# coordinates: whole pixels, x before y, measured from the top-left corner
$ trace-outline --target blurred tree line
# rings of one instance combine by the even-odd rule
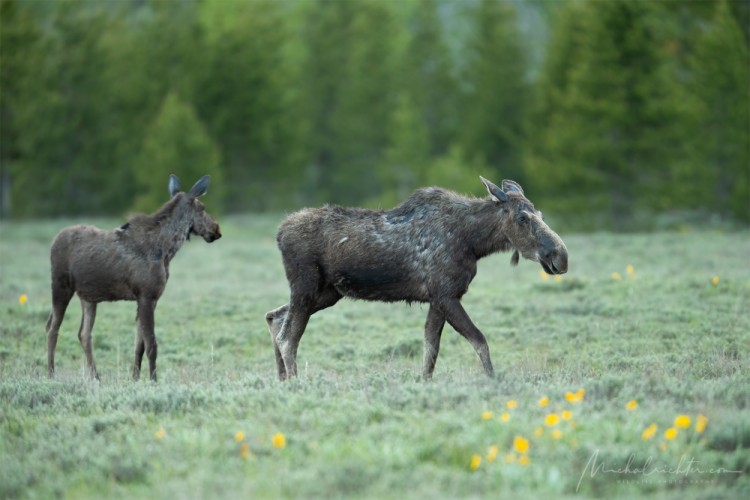
[[[165,200],[167,175],[174,171],[188,184],[204,173],[212,174],[211,206],[231,211],[281,210],[326,202],[390,207],[418,186],[437,185],[480,195],[479,176],[520,181],[539,207],[574,221],[596,221],[610,228],[626,228],[639,214],[666,211],[701,211],[747,221],[750,217],[750,78],[749,73],[750,3],[743,0],[692,1],[572,0],[557,3],[540,0],[322,0],[44,1],[0,0],[0,207],[3,218],[151,210]]]

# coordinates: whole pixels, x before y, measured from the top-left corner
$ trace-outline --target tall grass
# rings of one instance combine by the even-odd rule
[[[58,342],[56,379],[47,380],[44,324],[50,308],[48,251],[51,238],[68,221],[0,224],[0,497],[157,497],[174,498],[303,497],[363,498],[599,496],[750,497],[750,275],[748,233],[704,230],[684,233],[563,235],[570,252],[570,272],[559,281],[541,276],[537,265],[526,261],[511,269],[508,254],[484,259],[463,304],[489,341],[498,378],[487,380],[471,346],[447,326],[433,382],[420,381],[422,332],[427,306],[344,301],[312,318],[299,350],[300,378],[280,384],[263,313],[286,302],[288,290],[273,234],[280,217],[228,217],[221,226],[225,237],[210,246],[194,238],[172,262],[170,281],[156,311],[160,383],[130,382],[135,330],[133,303],[100,304],[94,332],[95,355],[102,380],[99,384],[85,378],[84,357],[76,336],[81,307],[72,300]],[[692,422],[671,441],[663,436],[678,415],[688,415]],[[570,403],[564,395],[584,388],[583,401]],[[529,441],[524,454],[513,447],[516,435]],[[274,447],[273,436],[281,432],[287,440],[283,448]],[[658,430],[646,441],[641,433],[654,422]],[[709,418],[705,430],[697,432],[698,414]],[[554,427],[543,423],[551,412],[560,418]],[[475,471],[470,467],[474,454],[482,459]],[[104,227],[115,227],[118,221],[97,221]]]

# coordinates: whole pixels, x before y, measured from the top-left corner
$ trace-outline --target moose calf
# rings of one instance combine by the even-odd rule
[[[186,193],[180,191],[180,180],[174,175],[170,175],[168,187],[171,199],[152,215],[137,214],[131,217],[126,224],[112,231],[105,231],[89,225],[77,225],[63,229],[54,239],[51,247],[52,311],[46,325],[48,344],[48,376],[54,375],[54,356],[59,330],[67,307],[74,293],[80,297],[83,314],[78,336],[84,351],[90,375],[99,380],[92,351],[92,332],[98,303],[105,301],[129,300],[137,302],[137,331],[133,379],[139,379],[143,354],[147,352],[151,380],[156,381],[157,345],[154,330],[154,313],[157,302],[164,290],[168,279],[170,262],[191,233],[202,237],[209,243],[221,238],[219,225],[205,210],[204,206],[197,198],[205,194],[211,178],[205,175]]]

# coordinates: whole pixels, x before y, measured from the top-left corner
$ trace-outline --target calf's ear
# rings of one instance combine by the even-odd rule
[[[492,197],[495,201],[504,202],[508,200],[507,196],[504,191],[488,180],[480,176],[482,182]]]
[[[173,197],[180,192],[180,186],[181,184],[179,179],[175,174],[170,174],[168,186],[170,197]]]
[[[199,197],[203,195],[207,192],[208,187],[210,183],[210,175],[205,175],[198,180],[188,193],[189,197],[195,198]]]

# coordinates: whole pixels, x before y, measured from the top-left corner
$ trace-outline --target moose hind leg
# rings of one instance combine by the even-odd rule
[[[52,310],[47,321],[46,326],[48,357],[48,377],[52,378],[54,374],[54,356],[60,327],[64,318],[65,312],[74,292],[73,289],[65,284],[56,283],[53,277],[52,294]]]
[[[278,308],[268,312],[265,317],[273,343],[275,355],[279,380],[286,380],[287,375],[282,355],[278,346],[277,337],[287,316],[289,305],[288,303]]]
[[[290,305],[286,318],[276,339],[276,348],[278,349],[284,363],[285,371],[287,377],[297,377],[296,355],[300,339],[303,334],[312,312],[310,308],[300,304],[295,305],[293,301]]]
[[[426,381],[431,378],[434,370],[438,355],[440,346],[440,342],[442,333],[446,319],[442,312],[436,307],[431,305],[429,309],[425,325],[424,342],[424,354],[423,377]]]
[[[284,362],[286,372],[288,377],[295,377],[297,373],[296,358],[299,343],[311,315],[318,311],[330,307],[338,302],[342,296],[334,287],[326,286],[318,293],[313,296],[292,296],[287,314],[280,331],[275,339]]]
[[[99,381],[99,376],[96,367],[93,354],[92,339],[92,332],[96,315],[97,304],[80,299],[82,310],[82,318],[78,336],[80,342],[85,354],[89,375]]]
[[[475,350],[481,361],[486,375],[490,377],[494,377],[494,371],[490,357],[488,344],[485,337],[477,327],[473,323],[461,304],[458,299],[452,299],[440,303],[440,308],[450,325],[465,338],[466,338]]]

